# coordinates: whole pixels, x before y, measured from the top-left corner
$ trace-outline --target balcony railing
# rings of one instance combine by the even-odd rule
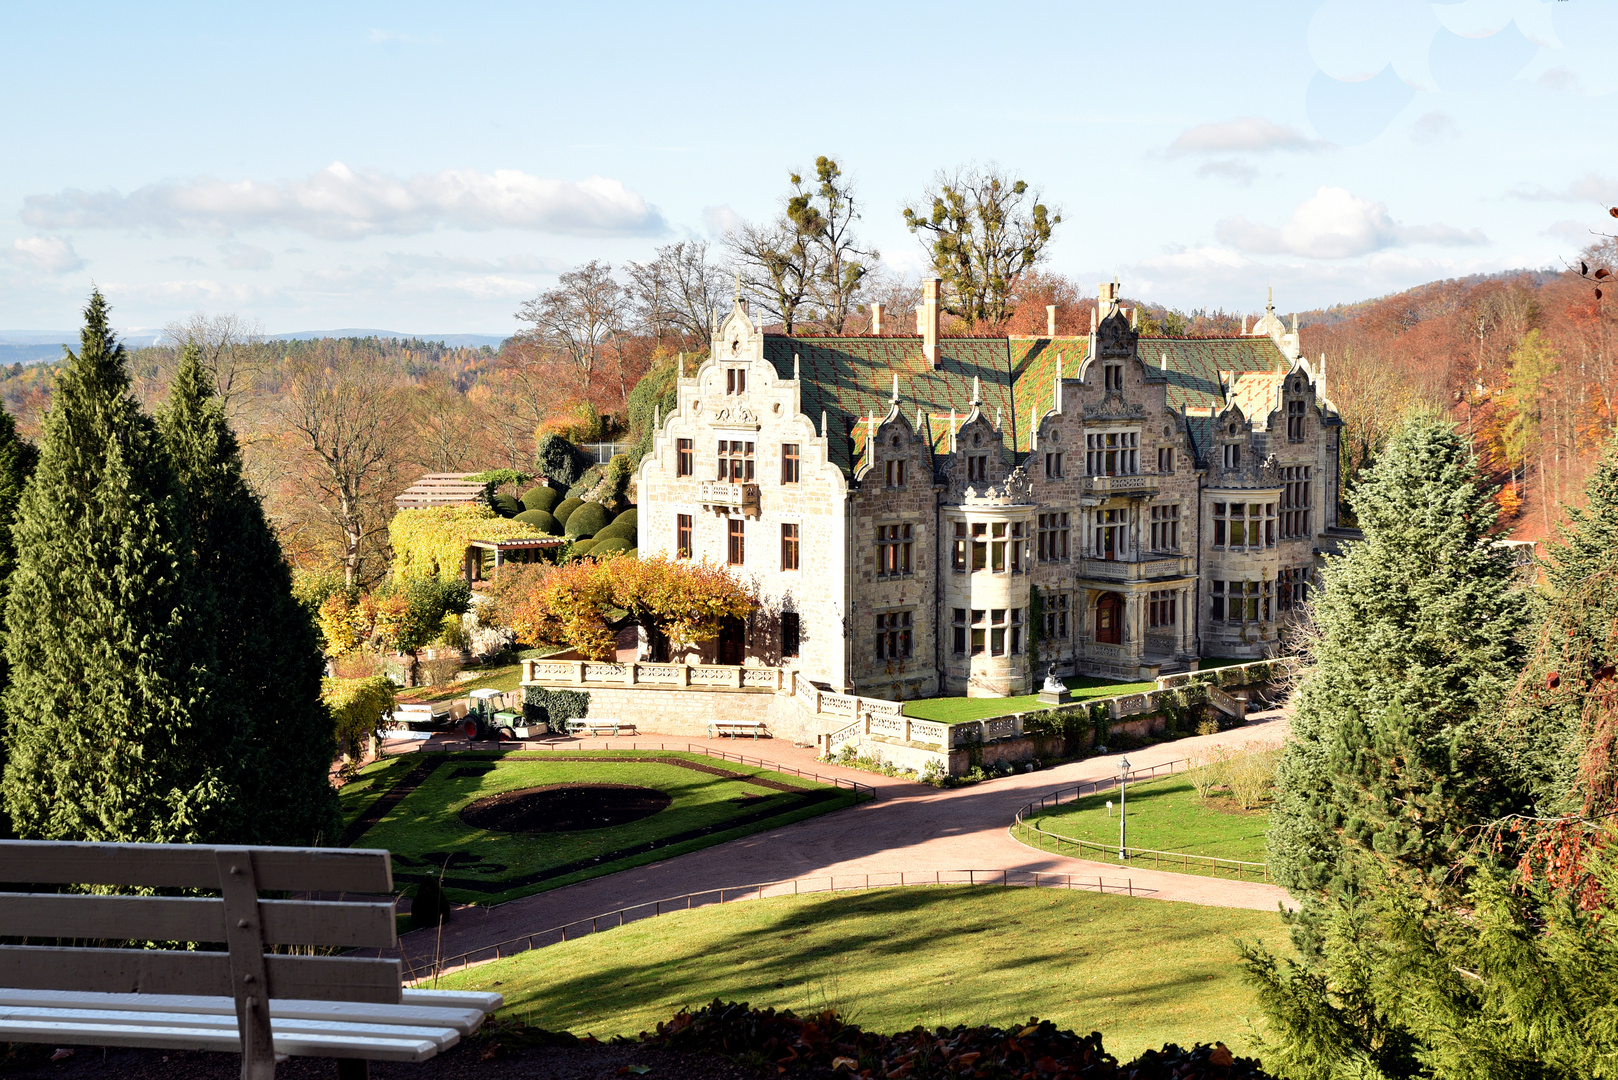
[[[1134,475],[1088,476],[1084,478],[1085,490],[1095,494],[1143,494],[1157,490],[1157,476],[1149,474],[1132,474]]]
[[[759,507],[759,486],[755,484],[740,484],[721,481],[703,481],[699,486],[699,502],[706,508],[737,513],[757,512]]]
[[[1138,581],[1172,577],[1187,576],[1191,573],[1188,556],[1155,556],[1134,560],[1106,560],[1087,557],[1080,560],[1079,576],[1112,581]]]

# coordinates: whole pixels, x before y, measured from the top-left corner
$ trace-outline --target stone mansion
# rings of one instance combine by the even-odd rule
[[[1031,693],[1047,671],[1137,679],[1195,667],[1198,656],[1259,657],[1275,651],[1280,629],[1307,597],[1318,556],[1350,534],[1337,526],[1339,418],[1325,396],[1324,361],[1312,366],[1271,306],[1251,330],[1227,338],[1140,337],[1114,283],[1103,286],[1088,338],[1055,337],[1029,338],[940,337],[940,283],[928,281],[914,336],[883,335],[880,307],[868,336],[796,337],[766,334],[740,300],[714,329],[710,357],[678,386],[677,407],[663,418],[637,474],[640,552],[724,563],[757,588],[762,605],[747,625],[728,626],[714,646],[719,662],[783,664],[835,690],[891,699],[950,694],[995,696]]]

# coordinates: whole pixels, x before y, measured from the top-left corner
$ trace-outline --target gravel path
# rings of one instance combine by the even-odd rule
[[[670,750],[700,745],[859,781],[878,790],[877,800],[684,855],[491,907],[459,907],[441,931],[419,931],[401,936],[401,951],[412,967],[430,963],[435,955],[447,958],[626,906],[705,890],[790,879],[835,879],[838,887],[856,887],[870,874],[873,884],[906,875],[963,870],[1013,871],[1065,874],[1104,881],[1108,892],[1127,887],[1136,895],[1216,906],[1271,910],[1290,901],[1278,886],[1166,872],[1070,858],[1032,848],[1011,838],[1008,828],[1019,808],[1039,795],[1077,783],[1116,776],[1117,756],[1099,757],[959,788],[946,790],[815,761],[812,752],[781,741],[672,740],[664,744]],[[1243,746],[1281,743],[1287,727],[1284,717],[1276,711],[1254,714],[1242,728],[1155,745],[1128,755],[1135,769],[1167,763],[1211,745]],[[565,740],[559,749],[656,748],[655,736],[633,739]]]

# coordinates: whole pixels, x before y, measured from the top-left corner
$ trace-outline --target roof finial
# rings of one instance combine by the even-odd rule
[[[1167,366],[1167,356],[1166,351],[1160,353],[1160,369],[1166,370]]]
[[[655,433],[661,428],[660,409],[660,403],[654,403],[654,419],[653,432]]]
[[[1266,310],[1273,313],[1273,285],[1268,288],[1268,296]]]
[[[975,406],[981,405],[980,382],[980,377],[975,375],[974,379],[972,397],[970,403]]]
[[[1298,316],[1296,312],[1293,312],[1291,318],[1291,331],[1294,335],[1298,333]]]
[[[800,356],[795,350],[794,355],[794,373],[793,377],[795,381],[800,381]]]
[[[737,270],[735,276],[735,287],[734,300],[737,304],[740,302],[741,280],[740,270]]]
[[[899,401],[899,382],[896,370],[893,374],[893,379],[892,394],[890,400],[892,404],[897,405]]]
[[[821,437],[826,439],[828,432],[828,416],[827,412],[824,408],[822,411],[821,424]]]
[[[996,409],[995,429],[999,431],[1002,427],[1002,416],[1001,409],[998,405]]]

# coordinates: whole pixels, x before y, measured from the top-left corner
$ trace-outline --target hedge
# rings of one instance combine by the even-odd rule
[[[394,686],[387,676],[378,676],[356,679],[323,678],[321,698],[333,716],[337,739],[349,748],[350,754],[356,758],[363,755],[368,737],[381,731],[384,716],[392,712],[394,701]]]
[[[526,686],[524,697],[524,714],[526,723],[533,725],[546,720],[553,731],[564,730],[567,721],[586,717],[591,697],[587,691],[553,690],[536,686]]]
[[[457,577],[462,573],[466,552],[474,540],[544,539],[548,534],[528,523],[499,517],[493,510],[479,503],[400,510],[389,522],[388,539],[394,554],[392,571],[400,580],[434,576]]]

